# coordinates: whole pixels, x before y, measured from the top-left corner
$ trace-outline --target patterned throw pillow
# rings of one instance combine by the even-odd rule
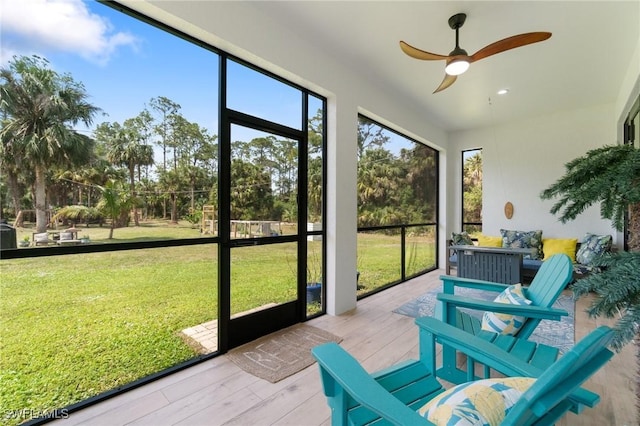
[[[503,242],[502,247],[509,248],[532,248],[537,249],[530,255],[525,255],[523,258],[535,260],[539,260],[543,258],[542,239],[542,230],[524,232],[526,231],[507,230],[501,229],[500,231]]]
[[[515,335],[520,328],[524,325],[525,317],[508,314],[489,312],[483,313],[482,330],[490,331],[496,333],[508,335]],[[528,305],[533,303],[524,296],[521,284],[517,283],[508,287],[494,299],[494,302],[501,303],[505,303],[519,305]]]
[[[490,426],[502,424],[505,417],[526,390],[536,381],[532,378],[520,377],[486,379],[460,384],[442,393],[419,409],[418,413],[433,423],[440,426],[458,425],[463,426]]]
[[[612,244],[612,235],[595,235],[587,232],[576,255],[576,262],[583,265],[590,265],[596,256],[598,256],[606,252],[610,251]]]
[[[460,233],[453,233],[451,234],[452,240],[452,245],[473,245],[473,241],[469,235],[466,231],[464,231]]]

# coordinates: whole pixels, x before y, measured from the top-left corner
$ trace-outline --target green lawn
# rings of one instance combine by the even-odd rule
[[[383,232],[364,233],[360,232],[358,236],[357,268],[360,273],[359,288],[358,295],[365,294],[392,282],[398,282],[401,278],[401,242],[400,235],[387,235]],[[408,277],[435,265],[435,246],[433,237],[418,236],[408,236],[406,240],[405,267],[405,272]]]
[[[133,241],[159,240],[166,239],[197,238],[201,236],[199,228],[185,221],[181,221],[177,224],[170,224],[165,221],[150,221],[146,222],[141,222],[139,227],[132,226],[115,229],[111,240],[108,239],[109,231],[109,225],[100,226],[93,224],[88,227],[85,225],[78,225],[75,229],[79,229],[78,238],[85,236],[89,237],[93,243],[119,243]],[[24,228],[16,228],[17,240],[19,241],[27,237],[30,241],[36,225],[30,223],[26,223]],[[208,234],[205,236],[212,236]]]
[[[217,245],[204,245],[5,260],[0,261],[0,383],[0,411],[27,409],[34,411],[45,411],[65,406],[164,369],[198,355],[178,334],[180,330],[217,318]],[[295,244],[235,248],[232,253],[232,312],[239,312],[270,302],[280,303],[295,298]],[[359,235],[359,263],[361,292],[371,290],[384,283],[399,279],[399,238],[377,234]],[[121,238],[156,238],[149,227],[143,229],[129,228],[115,230],[115,236]],[[199,232],[188,227],[158,227],[158,236],[183,238]],[[419,245],[420,262],[433,261],[432,243],[424,249]],[[90,237],[95,244],[101,239],[95,234]],[[108,230],[95,228],[98,233]]]
[[[0,403],[3,411],[24,408],[39,410],[61,407],[158,371],[193,357],[196,353],[176,335],[179,330],[216,318],[217,302],[215,247],[208,246],[172,248],[21,259],[0,262],[1,283],[0,318],[2,345]]]

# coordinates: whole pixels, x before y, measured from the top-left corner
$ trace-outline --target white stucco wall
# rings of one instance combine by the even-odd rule
[[[593,106],[536,117],[504,125],[449,134],[447,182],[448,201],[446,216],[446,234],[459,231],[461,220],[461,150],[483,147],[484,174],[483,201],[484,234],[498,235],[500,229],[543,230],[543,236],[581,238],[585,232],[612,234],[614,238],[614,244],[621,248],[623,241],[622,234],[613,229],[609,221],[600,220],[599,206],[591,207],[572,222],[563,225],[549,211],[554,202],[540,200],[539,193],[562,176],[566,162],[585,154],[589,150],[601,146],[619,143],[622,139],[622,125],[630,107],[640,95],[640,38],[631,56],[630,67],[612,104]],[[509,108],[509,99],[496,97],[488,106],[488,115],[491,108]],[[503,214],[504,204],[510,200],[514,205],[514,216],[510,221]],[[441,252],[441,263],[445,256]]]
[[[543,237],[555,237],[580,238],[587,232],[615,235],[609,221],[601,220],[598,206],[590,208],[573,221],[563,224],[549,211],[554,202],[548,200],[542,201],[538,195],[564,174],[566,163],[597,147],[616,143],[616,121],[613,104],[556,113],[498,126],[470,131],[453,133],[451,137],[451,151],[481,147],[483,154],[483,232],[488,235],[499,235],[500,228],[523,230],[543,230]],[[454,167],[453,186],[456,190],[454,216],[452,231],[457,231],[455,225],[460,223],[460,183],[461,167],[458,155],[458,162]],[[508,200],[514,205],[514,214],[511,221],[504,216],[504,205]]]

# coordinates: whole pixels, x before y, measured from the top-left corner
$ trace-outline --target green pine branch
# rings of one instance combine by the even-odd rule
[[[616,332],[612,347],[618,351],[627,343],[639,336],[640,312],[640,213],[640,150],[630,145],[606,146],[589,151],[583,156],[575,159],[566,164],[566,174],[539,195],[544,199],[556,199],[550,212],[559,215],[560,221],[564,223],[574,219],[592,205],[600,204],[600,214],[602,218],[611,220],[616,229],[622,230],[624,226],[624,219],[626,211],[632,211],[629,221],[629,227],[632,237],[629,242],[631,252],[622,252],[604,255],[596,259],[595,264],[603,269],[603,272],[592,274],[573,285],[573,290],[576,298],[593,292],[597,295],[587,311],[590,317],[605,316],[611,318],[619,318],[615,327]]]
[[[603,271],[599,273],[594,273],[576,282],[572,287],[575,296],[579,297],[592,292],[597,294],[597,298],[593,301],[587,311],[590,317],[598,317],[603,315],[610,318],[620,317],[614,329],[616,333],[611,346],[618,351],[627,343],[636,337],[640,330],[640,252],[620,252],[611,254],[604,254],[594,260],[594,265],[602,267]]]
[[[600,203],[602,217],[611,220],[617,229],[623,229],[624,214],[628,205],[640,202],[640,151],[630,145],[614,145],[599,148],[589,151],[583,156],[573,160],[566,164],[566,174],[560,179],[541,193],[541,199],[549,199],[558,198],[550,212],[554,214],[559,214],[560,220],[564,223],[574,219],[592,205]]]

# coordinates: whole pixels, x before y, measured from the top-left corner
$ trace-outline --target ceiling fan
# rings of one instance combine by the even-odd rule
[[[543,41],[551,37],[551,32],[533,32],[516,35],[497,41],[482,48],[471,56],[463,49],[459,47],[459,34],[458,30],[462,27],[466,19],[466,13],[459,13],[449,18],[448,22],[450,27],[456,31],[456,47],[447,55],[441,55],[428,52],[414,47],[400,40],[400,46],[404,53],[416,59],[427,60],[446,60],[446,65],[445,70],[446,74],[441,84],[433,93],[436,93],[445,89],[452,85],[456,80],[458,76],[466,71],[471,63],[495,54],[519,47],[538,42]]]

